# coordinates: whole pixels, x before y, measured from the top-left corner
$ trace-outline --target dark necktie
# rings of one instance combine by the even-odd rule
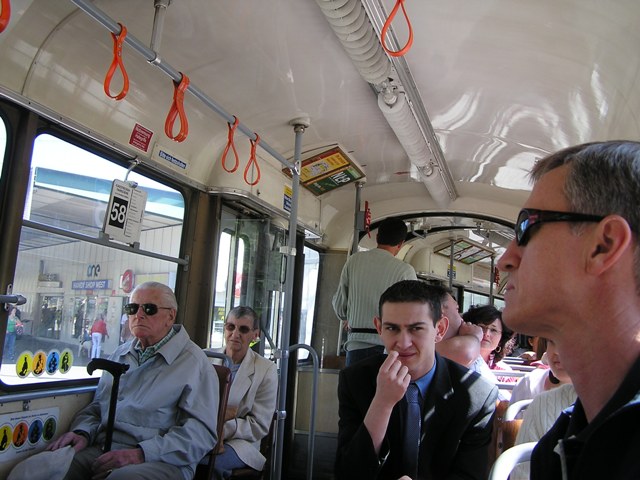
[[[404,438],[403,459],[407,474],[413,479],[417,479],[418,456],[420,443],[421,425],[421,410],[418,386],[414,383],[410,383],[405,395],[407,400],[407,411]]]

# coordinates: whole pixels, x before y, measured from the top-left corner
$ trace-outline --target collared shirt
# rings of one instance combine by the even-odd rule
[[[420,393],[421,406],[424,406],[427,391],[430,384],[435,374],[437,360],[434,356],[434,363],[431,369],[424,375],[413,382],[418,386]]]
[[[138,354],[138,361],[139,365],[141,365],[148,360],[154,356],[160,348],[166,344],[172,337],[176,335],[176,331],[173,327],[169,330],[168,334],[155,344],[146,348],[142,347],[138,338],[134,345],[134,349]]]

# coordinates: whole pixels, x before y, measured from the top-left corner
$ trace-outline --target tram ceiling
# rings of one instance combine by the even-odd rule
[[[289,120],[305,111],[312,122],[304,137],[305,146],[338,142],[361,164],[367,179],[365,200],[378,207],[372,197],[377,190],[403,198],[403,207],[373,208],[375,216],[416,210],[415,204],[425,204],[424,183],[435,203],[426,207],[435,211],[471,211],[513,218],[522,204],[522,195],[531,188],[527,174],[535,160],[561,147],[594,139],[639,137],[635,112],[640,104],[639,74],[636,65],[637,35],[628,35],[640,18],[640,2],[562,2],[564,15],[549,15],[559,8],[552,0],[529,1],[524,3],[419,0],[405,5],[414,30],[414,44],[404,57],[391,58],[379,49],[379,29],[396,2],[389,0],[337,0],[254,2],[249,11],[242,2],[208,2],[184,0],[168,6],[161,43],[155,44],[163,64],[189,74],[191,82],[257,133],[278,152],[289,151],[292,141]],[[33,38],[17,38],[11,29],[4,32],[0,46],[8,63],[0,72],[0,85],[112,139],[117,145],[127,145],[134,122],[161,134],[171,91],[170,82],[127,44],[123,55],[133,83],[144,87],[117,104],[103,94],[103,82],[111,51],[110,36],[73,5],[84,2],[34,0],[11,22],[44,26],[33,30]],[[192,125],[189,140],[175,146],[160,134],[154,137],[160,146],[171,146],[179,157],[189,158],[190,180],[212,188],[225,187],[228,177],[215,170],[227,138],[227,123],[211,117],[210,112],[188,95],[187,109]],[[151,1],[97,0],[93,3],[145,44],[151,37],[154,9]],[[363,76],[353,55],[355,47],[332,27],[348,18],[334,13],[348,4],[370,28],[367,39],[377,46],[372,78]],[[384,105],[396,105],[403,97],[423,145],[412,153],[383,112]],[[322,206],[329,214],[319,222],[332,247],[342,247],[345,241],[332,233],[344,229],[340,213],[348,194],[347,190],[324,196]],[[407,37],[407,23],[400,14],[392,23],[387,40],[391,49],[402,45]],[[76,89],[52,88],[80,75]],[[248,154],[247,140],[238,136],[238,141]]]

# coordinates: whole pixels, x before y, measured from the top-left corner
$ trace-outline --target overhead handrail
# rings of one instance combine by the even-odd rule
[[[118,101],[124,99],[128,92],[129,88],[129,78],[122,59],[122,47],[127,35],[127,27],[118,22],[121,28],[120,32],[117,34],[110,32],[113,40],[113,59],[104,81],[104,91],[107,96]],[[116,95],[112,95],[110,91],[110,84],[117,68],[119,68],[123,77],[123,83],[122,90]]]
[[[244,171],[244,180],[248,185],[253,186],[259,182],[261,177],[261,173],[259,165],[256,158],[256,148],[260,142],[260,138],[258,134],[256,134],[256,140],[250,139],[251,146],[250,157]],[[248,181],[248,176],[252,162],[255,166],[256,172],[256,179],[252,182]]]
[[[228,139],[227,144],[223,152],[221,159],[222,166],[225,171],[229,173],[234,173],[238,169],[239,165],[239,158],[234,142],[234,134],[237,127],[239,123],[239,119],[234,116],[234,120],[233,124],[228,123]],[[230,148],[233,150],[235,161],[234,167],[229,169],[226,166],[226,157]]]
[[[125,43],[143,56],[148,62],[157,67],[171,78],[175,82],[180,82],[182,78],[182,74],[165,62],[153,51],[134,36],[129,34],[125,39]],[[113,32],[119,32],[120,28],[118,23],[97,7],[89,0],[69,0],[75,5],[110,31]],[[186,90],[192,94],[229,123],[234,122],[235,117],[227,112],[217,103],[192,84],[190,84]],[[263,140],[259,145],[284,166],[292,170],[295,170],[295,165],[286,159]],[[251,139],[255,140],[255,136],[254,132],[240,122],[237,128],[244,134]]]
[[[172,104],[165,122],[165,134],[171,139],[177,142],[181,142],[185,140],[188,135],[188,122],[186,114],[184,110],[184,93],[188,87],[190,82],[188,76],[185,74],[181,74],[180,82],[174,81],[174,92]],[[180,130],[174,137],[173,130],[174,124],[177,117],[179,117],[180,123]]]
[[[385,22],[381,32],[381,43],[384,50],[391,56],[396,57],[403,56],[408,52],[412,45],[413,41],[413,29],[409,18],[404,6],[404,0],[396,0],[396,3],[389,16]],[[390,27],[392,22],[400,7],[401,8],[407,22],[409,37],[404,47],[397,51],[391,50],[386,46],[385,40],[387,32]]]

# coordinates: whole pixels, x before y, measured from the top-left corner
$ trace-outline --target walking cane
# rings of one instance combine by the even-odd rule
[[[113,382],[111,392],[109,408],[105,442],[103,450],[104,453],[109,452],[111,448],[116,407],[120,376],[124,374],[129,368],[130,366],[127,364],[120,363],[105,359],[93,358],[87,366],[87,370],[90,375],[97,369],[106,370],[113,376]]]

